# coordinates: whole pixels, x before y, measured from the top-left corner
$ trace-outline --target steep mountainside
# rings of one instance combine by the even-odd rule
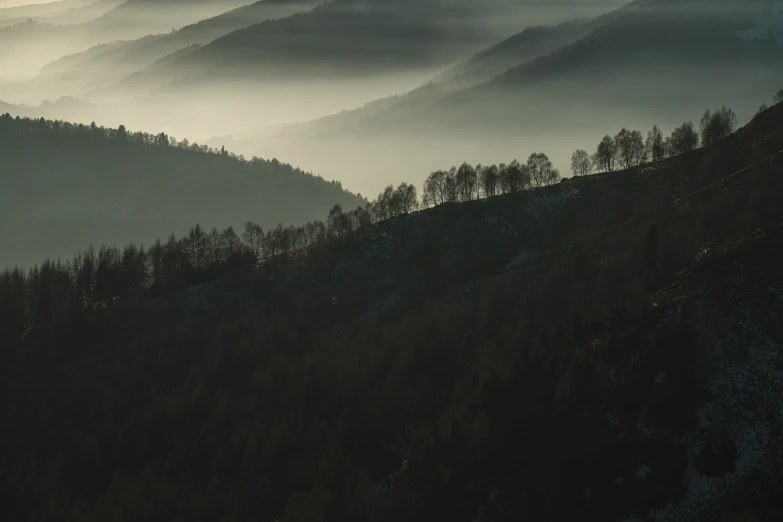
[[[581,19],[562,23],[555,26],[539,26],[529,28],[473,56],[467,60],[449,69],[434,79],[432,83],[446,84],[455,88],[463,88],[488,81],[514,67],[531,60],[548,54],[589,34],[597,23],[595,19]]]
[[[539,26],[531,27],[448,69],[426,84],[405,94],[392,96],[369,103],[357,109],[347,110],[309,122],[293,123],[248,131],[240,134],[216,138],[215,142],[228,143],[244,149],[251,149],[254,143],[271,138],[286,141],[316,136],[320,134],[360,126],[366,122],[387,117],[391,119],[399,118],[431,105],[452,92],[489,80],[521,63],[543,56],[590,33],[598,22],[594,18],[561,23],[555,26]]]
[[[670,129],[688,119],[698,119],[705,107],[729,104],[745,122],[769,96],[783,86],[783,46],[775,28],[780,23],[783,4],[778,0],[759,0],[748,2],[692,0],[677,2],[666,0],[639,0],[589,23],[590,33],[545,55],[545,48],[558,43],[558,37],[546,43],[551,30],[540,31],[538,38],[502,44],[462,65],[467,75],[462,83],[448,76],[405,94],[371,103],[357,110],[340,113],[308,123],[238,134],[230,145],[245,154],[292,155],[298,163],[332,176],[338,172],[354,185],[361,183],[362,173],[371,169],[385,180],[400,171],[419,171],[423,176],[441,163],[458,163],[472,157],[485,162],[496,156],[510,158],[544,148],[559,168],[566,172],[573,150],[597,146],[589,141],[597,135],[616,132],[623,126],[631,128],[653,124]],[[482,66],[490,74],[508,65],[507,57],[519,52],[524,62],[492,78],[483,77]],[[351,153],[351,168],[340,165],[339,158]],[[514,50],[509,56],[500,51],[507,45]],[[403,156],[393,151],[403,147],[409,152]]]
[[[37,82],[43,79],[56,83],[56,88],[61,95],[70,89],[79,89],[83,93],[116,81],[147,66],[173,52],[194,45],[202,45],[235,30],[272,19],[288,17],[295,13],[311,8],[320,2],[316,0],[262,0],[250,5],[240,7],[188,26],[168,34],[146,36],[137,40],[104,44],[80,53],[62,58],[44,67]]]
[[[140,38],[145,35],[170,31],[217,15],[240,6],[251,4],[252,0],[126,0],[119,5],[102,15],[85,24],[84,28],[88,33],[109,34],[116,39]]]
[[[27,19],[6,27],[0,27],[0,69],[2,76],[19,81],[34,77],[46,63],[111,41],[140,38],[147,35],[167,32],[212,17],[236,7],[252,3],[251,0],[128,0],[112,3],[107,0],[95,5],[90,4],[79,9],[95,8],[80,15],[74,14],[75,18],[82,18],[77,24],[55,18]]]
[[[66,302],[40,308],[55,327],[29,321],[22,339],[10,336],[12,322],[0,323],[1,388],[0,495],[12,515],[97,520],[111,518],[314,521],[406,520],[501,521],[523,520],[778,521],[783,513],[781,482],[783,466],[783,306],[780,267],[783,262],[783,105],[779,104],[716,145],[635,169],[568,180],[546,188],[462,204],[443,205],[380,223],[370,229],[160,299],[128,296],[83,313]],[[9,310],[24,310],[24,298],[0,293]]]
[[[276,161],[255,160],[244,162],[215,151],[208,153],[184,140],[176,146],[166,134],[152,135],[39,120],[16,120],[0,115],[0,242],[4,245],[0,257],[0,265],[29,264],[46,255],[69,256],[90,244],[117,240],[150,243],[158,236],[174,232],[182,234],[199,221],[205,227],[233,225],[236,229],[251,219],[269,227],[281,221],[296,223],[322,218],[335,202],[350,209],[362,203],[361,199],[342,190],[340,186]]]
[[[588,100],[603,104],[639,105],[652,96],[682,107],[682,100],[707,92],[718,97],[740,90],[743,94],[749,91],[759,100],[783,76],[783,41],[772,28],[757,34],[752,30],[760,24],[773,24],[783,2],[768,0],[737,3],[729,0],[672,2],[667,0],[637,0],[609,14],[590,20],[573,22],[554,27],[527,30],[483,52],[435,79],[434,84],[400,98],[382,114],[358,120],[372,127],[388,123],[398,126],[409,116],[416,125],[450,120],[456,123],[480,120],[493,121],[498,111],[514,110],[516,116],[524,116],[527,107],[557,94],[566,99],[577,99],[583,104]],[[754,86],[729,77],[758,77]],[[621,87],[619,99],[615,89],[603,89],[608,80]],[[678,77],[678,89],[666,87],[672,75]],[[723,86],[716,92],[715,77],[723,77]]]
[[[533,1],[493,0],[489,2],[422,0],[378,0],[371,2],[339,0],[302,15],[249,27],[233,32],[203,47],[191,49],[131,77],[115,89],[149,89],[186,77],[198,82],[219,82],[225,78],[258,79],[273,72],[275,78],[286,77],[293,79],[373,75],[409,69],[424,69],[449,65],[527,25],[540,5]],[[586,2],[577,2],[571,7],[578,12],[594,12],[603,8],[603,2],[597,8]],[[563,13],[550,13],[544,8],[538,18],[546,20],[563,19]],[[616,5],[616,0],[607,0],[608,5]]]

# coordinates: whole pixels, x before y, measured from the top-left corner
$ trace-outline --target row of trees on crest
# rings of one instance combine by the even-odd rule
[[[431,173],[425,181],[421,204],[426,208],[446,203],[462,202],[539,187],[556,184],[562,177],[545,153],[533,153],[524,164],[516,160],[506,164],[484,166],[480,165],[473,166],[466,162],[459,167],[453,167],[447,171],[439,170]]]
[[[780,89],[773,98],[773,104],[777,104],[783,102],[783,89]],[[767,110],[769,107],[766,103],[762,103],[757,113],[761,113]]]
[[[131,244],[121,248],[102,246],[96,251],[92,246],[66,262],[49,260],[28,270],[17,268],[0,271],[0,339],[53,323],[69,312],[89,310],[109,299],[147,292],[154,295],[209,279],[237,263],[287,256],[293,251],[367,230],[376,223],[417,210],[446,203],[463,202],[555,184],[562,178],[545,153],[533,153],[524,164],[515,160],[507,164],[473,166],[465,162],[457,168],[432,172],[426,179],[420,204],[415,186],[404,182],[396,187],[389,185],[372,202],[347,212],[338,204],[331,208],[325,221],[313,221],[300,226],[278,226],[264,231],[260,224],[248,221],[239,235],[231,226],[220,232],[215,228],[208,232],[197,224],[184,237],[178,238],[172,233],[165,242],[158,240],[148,249]],[[725,106],[715,111],[705,111],[698,131],[692,122],[683,123],[666,138],[656,124],[644,139],[640,131],[623,129],[615,136],[604,136],[593,156],[580,149],[573,154],[571,167],[575,176],[588,175],[595,170],[606,171],[632,167],[690,151],[701,145],[711,145],[731,134],[737,125],[736,114]],[[161,146],[175,146],[168,137],[138,133],[129,136],[122,126],[116,131],[96,127],[24,119],[22,123],[54,136],[54,127],[66,126],[71,133],[97,139],[136,140]],[[0,131],[19,131],[19,118],[13,121],[6,115],[0,118]],[[783,90],[775,98],[783,102]]]
[[[259,223],[248,221],[239,235],[231,226],[221,231],[215,228],[210,231],[197,224],[182,238],[172,234],[164,241],[158,239],[148,248],[131,243],[122,249],[112,246],[91,247],[67,260],[48,260],[27,270],[16,268],[0,271],[0,339],[14,339],[29,331],[67,322],[75,315],[97,308],[116,298],[143,295],[155,296],[210,280],[239,266],[245,266],[259,259],[275,260],[288,255],[293,251],[369,229],[373,224],[418,209],[417,190],[412,184],[402,183],[397,187],[388,186],[373,202],[345,212],[339,204],[330,209],[326,221],[313,221],[300,226],[285,226],[281,223],[265,231]]]
[[[737,127],[737,117],[733,110],[724,106],[714,111],[704,111],[698,131],[692,122],[686,122],[674,129],[667,138],[656,124],[644,138],[642,131],[623,128],[615,137],[607,135],[602,139],[593,155],[582,149],[577,150],[572,154],[571,169],[574,176],[590,175],[594,170],[606,172],[636,167],[648,161],[656,162],[671,156],[683,154],[698,148],[700,144],[704,146],[709,146],[730,135]]]

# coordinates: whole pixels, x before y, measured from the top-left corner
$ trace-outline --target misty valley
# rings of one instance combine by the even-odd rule
[[[399,521],[776,522],[783,520],[783,48],[783,0],[0,0],[0,520],[16,521],[395,522]]]

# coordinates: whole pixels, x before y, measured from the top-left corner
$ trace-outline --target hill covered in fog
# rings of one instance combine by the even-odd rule
[[[237,80],[273,72],[277,76],[308,77],[312,78],[347,75],[361,76],[381,71],[388,72],[400,68],[418,68],[447,64],[497,40],[525,23],[524,17],[537,3],[494,0],[486,2],[423,0],[378,0],[367,2],[345,0],[330,3],[298,16],[241,29],[166,62],[164,68],[143,72],[153,77],[146,81],[161,84],[184,75],[202,81]],[[546,6],[541,6],[541,17],[546,18]],[[509,18],[503,23],[500,15],[505,15]]]
[[[58,0],[32,4],[0,8],[0,27],[12,25],[32,19],[39,22],[47,22],[55,24],[72,24],[85,22],[104,14],[123,2],[125,0]]]
[[[33,78],[43,66],[64,56],[86,50],[93,46],[118,40],[140,38],[151,34],[166,33],[246,4],[250,4],[252,0],[125,0],[121,2],[110,0],[100,0],[94,3],[74,4],[73,10],[52,12],[52,16],[34,16],[11,20],[0,26],[0,79],[9,78],[16,80]]]
[[[290,17],[283,16],[285,7],[265,2],[243,7],[171,33],[148,34],[134,41],[115,42],[120,32],[100,30],[102,17],[80,26],[17,28],[9,35],[0,35],[0,62],[6,59],[6,70],[28,76],[44,66],[42,73],[25,81],[0,82],[0,100],[33,105],[67,96],[106,105],[100,117],[88,117],[77,111],[63,116],[70,121],[95,121],[112,127],[122,123],[139,128],[163,128],[203,140],[221,135],[234,134],[263,125],[309,120],[415,87],[422,81],[527,26],[559,22],[574,16],[596,15],[618,5],[623,0],[579,1],[567,5],[536,0],[446,1],[377,0],[372,2],[337,1]],[[151,26],[134,22],[135,17],[122,18],[127,30],[151,30]],[[18,52],[4,55],[2,48],[18,45]],[[136,2],[134,10],[148,5]],[[286,7],[299,4],[286,0]]]
[[[0,117],[0,239],[3,245],[0,265],[31,264],[45,255],[68,256],[94,242],[132,241],[149,244],[158,236],[172,232],[182,234],[197,222],[206,227],[240,227],[249,219],[269,227],[283,221],[296,224],[323,217],[336,202],[349,209],[363,203],[362,199],[343,190],[341,186],[277,161],[254,159],[246,161],[183,140],[177,141],[162,133],[155,135],[42,120],[15,119],[7,115]]]
[[[282,252],[260,266],[253,259],[206,274],[201,284],[160,294],[149,284],[174,267],[199,265],[201,236],[193,232],[180,250],[102,249],[68,264],[44,263],[39,270],[0,272],[0,449],[0,501],[13,519],[60,520],[65,515],[85,521],[113,518],[307,521],[516,521],[521,520],[775,522],[781,519],[783,336],[780,266],[783,261],[783,106],[778,103],[738,131],[706,147],[626,170],[571,179],[543,188],[409,212],[341,234],[338,219],[329,236],[306,249]]]
[[[389,173],[415,165],[423,171],[443,161],[460,162],[462,150],[487,159],[494,155],[509,156],[519,149],[546,149],[564,169],[573,149],[589,135],[620,125],[639,125],[650,120],[666,126],[677,124],[682,117],[697,119],[700,105],[730,102],[745,121],[754,113],[760,102],[783,86],[783,40],[775,29],[783,20],[780,2],[761,0],[751,2],[638,0],[600,17],[553,26],[528,29],[476,55],[418,89],[308,124],[291,126],[268,140],[269,131],[241,135],[231,145],[238,150],[284,153],[286,145],[299,153],[297,162],[324,172],[335,172],[338,158],[349,149],[361,151],[355,161],[359,170],[380,162]],[[407,155],[378,156],[397,148],[409,150]],[[361,157],[362,150],[373,152]]]
[[[240,6],[250,4],[253,0],[125,0],[108,12],[85,23],[84,28],[88,33],[107,34],[116,39],[138,38],[145,35],[171,31],[217,15]]]
[[[167,55],[191,46],[205,44],[232,31],[271,19],[287,17],[295,13],[311,8],[320,2],[313,0],[261,0],[253,4],[237,8],[166,34],[149,35],[136,40],[114,42],[100,45],[77,54],[64,57],[47,65],[41,70],[40,80],[48,82],[50,92],[89,92],[117,81],[148,66]]]

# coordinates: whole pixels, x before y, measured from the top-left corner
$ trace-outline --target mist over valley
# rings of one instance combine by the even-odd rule
[[[783,514],[783,0],[0,0],[0,518],[13,522],[195,521],[264,522],[781,522]]]

